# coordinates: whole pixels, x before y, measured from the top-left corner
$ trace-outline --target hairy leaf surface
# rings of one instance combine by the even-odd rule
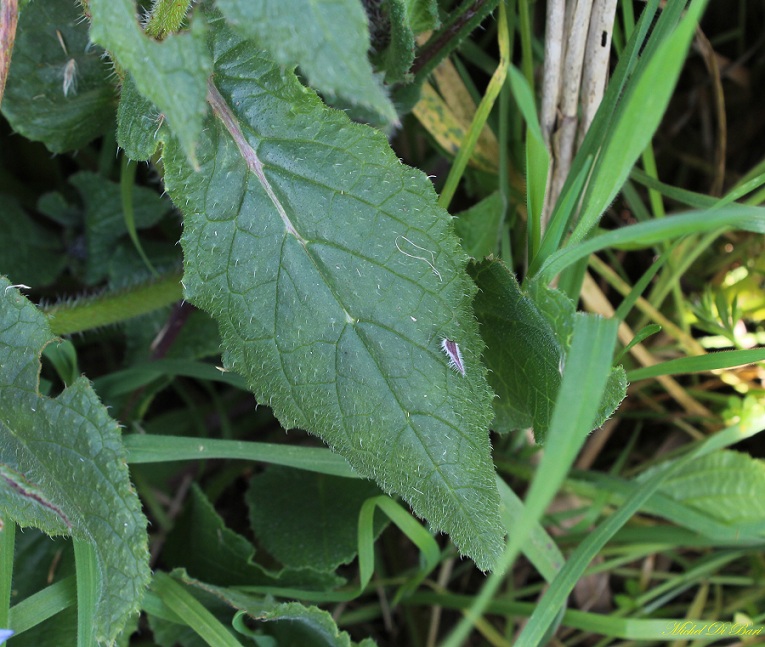
[[[190,160],[194,160],[194,145],[200,133],[206,109],[205,98],[205,82],[211,70],[211,62],[205,43],[205,26],[200,19],[193,20],[191,32],[171,35],[160,43],[146,36],[136,18],[136,6],[134,0],[90,0],[89,5],[92,20],[91,38],[111,52],[122,67],[129,71],[138,91],[156,105],[164,115]]]
[[[348,459],[355,470],[405,498],[420,515],[445,532],[484,569],[490,568],[503,545],[487,430],[491,415],[491,395],[480,360],[482,345],[469,305],[475,288],[464,271],[465,259],[452,232],[449,214],[438,208],[432,186],[423,173],[401,165],[380,133],[349,121],[344,114],[327,108],[293,76],[217,23],[213,44],[216,67],[209,94],[214,114],[206,123],[199,149],[201,172],[193,172],[176,144],[170,143],[165,153],[167,190],[184,213],[185,290],[187,299],[213,314],[221,328],[226,366],[244,375],[259,401],[270,404],[285,427],[300,427],[317,434]],[[466,368],[464,377],[451,369],[439,346],[443,337],[460,344]]]
[[[470,271],[480,290],[475,302],[476,314],[482,325],[481,332],[488,347],[486,362],[491,370],[489,380],[499,397],[494,402],[496,431],[503,431],[533,427],[537,442],[543,442],[549,426],[571,340],[576,313],[574,304],[561,292],[549,288],[538,282],[530,282],[527,291],[523,292],[512,274],[501,261],[489,260],[469,266]],[[626,394],[626,377],[622,366],[612,368],[595,424],[599,426],[611,415]]]
[[[83,23],[80,8],[73,2],[36,2],[24,10],[19,21],[10,72],[2,103],[2,111],[14,129],[29,139],[42,142],[53,152],[58,153],[82,147],[111,128],[116,104],[114,87],[108,78],[111,70],[103,59],[103,51],[89,42],[87,25]]]
[[[334,0],[330,2],[311,2],[307,0],[261,0],[255,3],[248,0],[217,0],[217,5],[231,24],[241,35],[254,40],[259,47],[266,48],[277,62],[283,65],[298,65],[313,87],[329,97],[335,97],[374,110],[388,122],[397,121],[397,114],[373,72],[367,56],[370,40],[366,15],[359,0]]]
[[[141,94],[137,88],[132,75],[126,74],[121,90],[118,110],[117,143],[131,160],[144,161],[149,160],[163,139],[161,130],[166,127],[162,116],[153,103]]]
[[[7,279],[0,278],[0,452],[0,516],[7,516],[23,526],[34,526],[50,534],[68,534],[94,545],[99,566],[99,584],[96,631],[98,640],[111,641],[138,606],[149,577],[146,524],[138,499],[131,486],[117,423],[110,417],[85,378],[80,378],[55,398],[46,397],[37,392],[41,349],[53,338],[43,314],[8,283]]]
[[[370,16],[370,24],[377,27],[379,34],[376,39],[379,43],[372,43],[378,47],[387,40],[387,45],[384,50],[374,56],[375,64],[385,72],[386,83],[394,83],[403,81],[414,60],[416,43],[409,19],[406,3],[402,0],[388,0],[381,5],[382,13],[376,16]]]

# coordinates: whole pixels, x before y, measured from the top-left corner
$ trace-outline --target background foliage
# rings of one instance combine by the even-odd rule
[[[0,626],[13,630],[12,645],[395,645],[664,643],[675,622],[720,620],[743,635],[762,620],[761,568],[763,463],[757,434],[765,425],[760,368],[735,368],[762,361],[762,161],[734,127],[757,133],[761,118],[749,105],[763,46],[747,29],[760,10],[742,1],[717,33],[723,2],[610,3],[617,17],[593,46],[614,48],[609,84],[587,130],[581,126],[568,159],[560,144],[571,124],[565,97],[556,107],[561,123],[547,122],[553,34],[541,2],[414,0],[303,2],[83,0],[79,2],[4,3],[1,21],[0,222]]]

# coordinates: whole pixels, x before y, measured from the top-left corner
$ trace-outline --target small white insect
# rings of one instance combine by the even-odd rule
[[[465,377],[465,369],[459,345],[455,342],[446,338],[442,338],[441,343],[441,348],[449,360],[449,366],[461,375]]]
[[[77,94],[77,62],[73,57],[65,64],[63,72],[63,93],[66,98],[70,94],[68,93]]]
[[[63,93],[66,98],[69,93],[76,94],[77,90],[77,63],[75,59],[70,57],[63,69]],[[70,56],[62,34],[59,30],[56,30],[56,35],[59,43],[66,57]]]

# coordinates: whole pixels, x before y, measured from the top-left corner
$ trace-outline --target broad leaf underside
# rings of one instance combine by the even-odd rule
[[[226,366],[244,375],[259,400],[269,403],[285,427],[301,427],[317,434],[348,459],[354,469],[405,498],[420,515],[445,532],[482,568],[490,568],[503,545],[487,430],[491,415],[491,395],[480,359],[482,346],[469,305],[475,288],[463,270],[466,260],[451,230],[449,214],[437,207],[433,187],[423,174],[398,162],[381,133],[350,122],[343,113],[327,109],[312,92],[218,22],[213,24],[215,70],[207,99],[213,107],[197,149],[202,171],[195,173],[174,141],[165,152],[167,189],[185,215],[183,245],[186,260],[185,297],[216,316],[221,329]],[[467,369],[464,377],[450,369],[439,347],[443,337],[460,344]]]

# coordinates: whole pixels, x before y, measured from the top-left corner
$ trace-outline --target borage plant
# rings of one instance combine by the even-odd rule
[[[677,289],[689,249],[709,250],[724,231],[763,233],[765,211],[738,200],[763,184],[756,169],[721,200],[658,183],[650,143],[675,88],[705,3],[648,1],[637,24],[627,2],[615,27],[613,9],[563,21],[549,3],[540,116],[534,92],[534,32],[527,2],[404,0],[329,3],[162,0],[138,9],[133,0],[6,1],[2,13],[2,114],[19,137],[2,136],[0,283],[0,626],[13,630],[12,644],[350,645],[393,644],[462,644],[474,628],[493,644],[539,645],[556,628],[630,639],[656,638],[684,612],[630,599],[628,614],[562,612],[587,566],[631,519],[643,519],[644,536],[623,542],[618,564],[642,558],[642,543],[707,546],[713,559],[744,560],[762,543],[761,463],[724,448],[765,426],[756,398],[734,404],[738,422],[717,433],[722,419],[669,374],[723,369],[762,360],[765,353],[745,346],[713,355],[659,309],[673,289],[681,315],[692,310]],[[628,455],[639,436],[620,444],[613,472],[570,470],[592,429],[614,430],[628,379],[655,378],[688,414],[673,423],[687,435],[681,450],[657,462]],[[561,487],[592,503],[577,525],[557,528],[563,548],[589,529],[566,558],[539,522]],[[734,345],[746,311],[720,293],[692,309],[710,335],[721,330]],[[688,355],[658,364],[643,342],[659,330],[658,322]],[[642,222],[606,231],[597,225],[623,186],[623,198]],[[613,259],[625,248],[656,255],[634,285]],[[521,552],[539,574],[500,598]],[[428,170],[455,156],[437,194],[428,175],[400,161],[388,139],[406,159]],[[626,297],[615,312],[587,271],[589,265]],[[612,32],[619,60],[601,102]],[[664,218],[662,194],[695,210]],[[455,198],[466,207],[455,220],[446,210]],[[712,499],[743,510],[736,516],[709,504]],[[525,429],[545,450],[532,457]],[[674,527],[644,521],[647,513],[673,521]],[[411,609],[430,608],[430,629]],[[523,503],[513,492],[531,481]],[[517,35],[520,69],[511,64]],[[531,616],[513,639],[516,619]],[[626,374],[619,362],[644,364]],[[469,608],[463,618],[441,610]]]

